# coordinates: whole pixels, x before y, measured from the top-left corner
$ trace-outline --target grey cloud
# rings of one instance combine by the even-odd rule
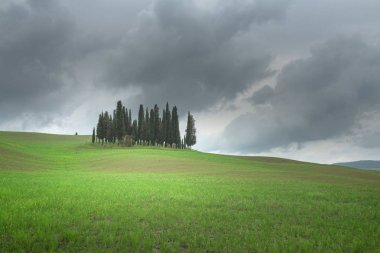
[[[370,112],[364,114],[361,118],[360,122],[357,123],[355,128],[352,131],[352,135],[351,137],[353,142],[358,146],[370,149],[373,148],[379,148],[380,138],[380,111],[378,107],[378,111],[374,110]]]
[[[19,117],[21,113],[26,113],[34,110],[41,113],[58,108],[48,105],[56,102],[59,97],[58,93],[63,86],[62,77],[65,71],[65,61],[69,59],[71,47],[71,37],[73,34],[73,24],[62,9],[61,10],[55,1],[31,0],[24,5],[20,4],[12,4],[7,8],[0,11],[0,30],[3,34],[0,38],[0,103],[1,113],[4,118]]]
[[[146,105],[170,103],[178,105],[181,110],[201,111],[198,121],[200,149],[203,143],[210,143],[210,138],[201,135],[214,136],[231,118],[232,111],[248,111],[249,102],[254,109],[253,113],[242,115],[226,128],[224,147],[232,152],[268,150],[295,142],[310,147],[320,140],[333,143],[340,136],[352,146],[375,150],[379,145],[379,110],[379,46],[371,46],[379,43],[379,0],[336,0],[333,5],[330,0],[310,1],[292,0],[73,0],[1,0],[0,8],[0,129],[63,132],[84,132],[94,124],[98,111],[112,109],[115,100],[121,99],[134,110],[141,101]],[[273,75],[268,66],[279,69],[288,61],[307,56],[310,46],[332,37],[338,33],[349,35],[359,33],[363,39],[347,37],[331,40],[312,50],[310,58],[294,61],[281,70],[277,87],[264,86],[247,101],[241,101],[246,93],[238,93],[255,84],[262,83],[262,79]],[[209,106],[217,104],[208,111]]]
[[[254,25],[281,19],[285,13],[288,1],[220,1],[212,11],[201,8],[192,1],[164,0],[154,1],[152,6],[140,13],[137,25],[129,31],[120,50],[120,54],[109,66],[105,81],[118,86],[128,86],[135,85],[142,88],[144,97],[148,101],[163,100],[197,109],[201,109],[223,98],[230,99],[254,82],[272,74],[267,68],[272,58],[270,54],[264,50],[261,44],[254,40],[247,40],[244,34]]]
[[[372,112],[377,112],[380,108],[380,71],[380,48],[365,43],[358,37],[337,37],[313,49],[309,58],[294,61],[283,68],[278,78],[276,87],[269,101],[271,107],[260,108],[254,113],[241,116],[234,121],[226,128],[225,133],[228,142],[233,142],[237,149],[242,148],[252,151],[261,151],[288,145],[292,143],[302,143],[310,141],[323,140],[352,134],[364,116]],[[234,137],[236,132],[239,132],[240,139]],[[241,131],[242,126],[247,126],[245,130]],[[261,91],[252,96],[257,97]]]
[[[274,89],[268,85],[265,85],[257,91],[252,95],[251,100],[254,105],[260,105],[268,103],[270,99],[273,95],[274,93]]]
[[[19,3],[12,3],[0,10],[0,30],[2,35],[0,39],[0,113],[2,117],[2,123],[16,120],[26,126],[21,129],[28,129],[28,125],[33,123],[34,127],[43,126],[49,122],[53,122],[63,114],[73,110],[78,96],[88,97],[80,92],[87,89],[79,81],[81,77],[79,62],[85,59],[87,55],[96,53],[109,45],[101,38],[83,33],[78,28],[75,17],[71,15],[70,10],[64,6],[57,0],[29,0]]]
[[[265,48],[281,58],[285,60],[298,58],[308,52],[311,45],[322,42],[339,34],[343,34],[349,36],[355,33],[360,33],[364,39],[380,42],[379,29],[379,18],[378,11],[380,7],[380,1],[376,0],[367,0],[363,1],[351,0],[321,0],[315,1],[295,0],[290,3],[285,20],[281,22],[270,22],[256,27],[255,32],[255,36],[261,37],[265,42]]]

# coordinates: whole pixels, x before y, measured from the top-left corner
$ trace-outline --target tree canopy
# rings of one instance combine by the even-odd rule
[[[186,145],[190,147],[196,144],[196,134],[195,121],[193,115],[190,114],[190,112],[188,112],[188,117],[186,130],[185,141]]]
[[[142,104],[139,107],[137,119],[132,119],[132,115],[131,110],[126,108],[121,101],[117,101],[115,109],[112,114],[107,111],[103,112],[99,115],[97,126],[93,129],[92,142],[105,143],[115,143],[128,146],[135,145],[143,145],[160,146],[183,149],[195,145],[196,139],[195,121],[192,115],[188,112],[188,119],[185,138],[182,140],[179,125],[178,109],[175,105],[170,111],[169,103],[167,103],[161,117],[159,108],[156,103],[152,109],[150,109]]]

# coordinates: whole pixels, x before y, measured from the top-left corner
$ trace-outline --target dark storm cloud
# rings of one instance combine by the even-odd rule
[[[265,85],[253,94],[251,98],[253,104],[256,105],[264,104],[268,103],[274,92],[274,89],[271,87],[267,85]]]
[[[88,35],[76,22],[76,18],[71,14],[70,9],[64,6],[57,0],[29,0],[19,3],[12,3],[0,9],[0,59],[0,112],[2,116],[1,123],[16,121],[11,127],[20,130],[42,127],[46,127],[50,123],[55,122],[72,111],[78,103],[78,97],[87,98],[88,96],[85,85],[81,84],[82,76],[89,67],[79,65],[81,61],[91,54],[95,54],[111,44],[100,36]]]
[[[1,0],[0,6],[0,130],[28,130],[66,133],[75,132],[90,132],[99,111],[112,109],[116,100],[122,99],[129,108],[137,109],[139,102],[151,106],[155,103],[162,105],[167,101],[178,106],[184,112],[188,110],[195,111],[199,136],[198,148],[205,150],[227,150],[233,152],[247,152],[267,150],[293,143],[305,144],[309,150],[318,150],[318,141],[333,143],[339,138],[344,140],[343,147],[365,148],[355,153],[366,154],[370,148],[373,155],[379,148],[380,133],[378,126],[380,122],[379,87],[379,46],[379,14],[380,1],[330,0],[310,1],[292,0],[36,0]],[[262,84],[275,78],[274,71],[280,72],[277,82],[258,90],[245,102],[246,96]],[[253,112],[241,116],[227,127],[222,138],[215,138],[234,116],[253,109]],[[339,34],[350,36],[358,32],[363,38],[344,37],[328,40]],[[307,59],[310,46],[329,40],[313,50]],[[224,138],[225,142],[217,142]]]
[[[62,79],[65,72],[65,65],[71,56],[72,42],[70,38],[73,34],[74,25],[70,20],[65,12],[59,7],[55,1],[41,0],[31,0],[24,4],[13,4],[0,11],[0,30],[2,35],[0,37],[0,108],[3,119],[18,117],[23,113],[34,111],[41,113],[52,110],[57,110],[57,106],[50,106],[55,102],[60,102],[60,91],[63,87]]]
[[[139,13],[139,18],[136,26],[129,31],[120,50],[120,56],[115,59],[109,67],[105,81],[118,86],[138,86],[142,89],[145,101],[170,101],[199,110],[224,98],[231,99],[240,91],[257,81],[271,74],[267,67],[272,59],[269,53],[264,50],[261,44],[250,37],[248,41],[244,35],[252,26],[281,19],[285,13],[288,1],[219,1],[212,9],[202,8],[193,1],[175,0],[158,0],[150,7]]]
[[[283,146],[296,142],[301,144],[308,141],[323,140],[353,134],[362,120],[379,111],[380,107],[380,47],[365,44],[359,37],[340,37],[330,40],[312,50],[309,58],[295,61],[284,67],[277,80],[277,85],[270,96],[269,106],[262,107],[258,106],[255,113],[248,114],[241,116],[232,122],[224,131],[229,145],[249,151],[261,151]],[[253,97],[253,101],[257,101],[260,94],[268,95],[261,89]],[[246,126],[245,130],[240,126]]]

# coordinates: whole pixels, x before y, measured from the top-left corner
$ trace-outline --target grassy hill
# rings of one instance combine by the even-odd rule
[[[380,170],[380,161],[366,160],[362,160],[360,161],[346,162],[338,163],[334,164],[337,165],[349,167],[361,169],[376,170]]]
[[[39,252],[43,251],[96,252],[112,251],[125,252],[380,252],[380,172],[365,171],[330,165],[323,165],[266,157],[237,157],[209,154],[193,151],[135,147],[130,149],[89,144],[90,136],[70,136],[30,133],[0,132],[0,252]]]

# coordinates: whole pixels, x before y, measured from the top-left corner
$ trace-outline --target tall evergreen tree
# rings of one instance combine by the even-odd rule
[[[123,111],[124,127],[124,132],[127,133],[128,127],[128,110],[124,105],[123,107]]]
[[[122,102],[120,101],[117,102],[116,113],[116,134],[119,145],[120,144],[125,134],[124,117]]]
[[[154,109],[152,109],[150,110],[149,125],[149,131],[148,129],[149,133],[150,141],[151,145],[155,145],[155,143],[156,137],[154,132],[155,122],[154,123],[155,119]]]
[[[147,143],[148,146],[150,142],[150,122],[149,111],[148,107],[146,108],[145,117],[144,130],[145,140]]]
[[[167,114],[166,115],[166,111],[164,108],[163,113],[163,115],[161,125],[161,144],[164,145],[164,142],[166,145],[165,141],[166,143],[167,131],[167,122],[166,118]]]
[[[92,143],[95,143],[96,138],[95,133],[95,128],[93,128],[92,137]]]
[[[102,120],[103,120],[102,125],[103,123],[103,136],[105,140],[106,143],[108,140],[107,136],[108,132],[108,122],[109,118],[108,111],[105,111],[104,116]]]
[[[105,142],[107,142],[107,134],[108,118],[109,118],[108,113],[106,110],[102,118],[102,132],[103,130],[102,135],[103,137]]]
[[[135,140],[133,141],[137,141],[138,127],[138,125],[137,120],[133,120],[132,127],[132,134],[131,132],[132,138]]]
[[[158,144],[160,141],[160,123],[161,125],[159,113],[159,108],[156,103],[156,105],[154,107],[154,140],[155,144]]]
[[[131,109],[129,109],[128,120],[128,128],[127,133],[128,135],[132,135],[132,125],[133,121],[132,120],[132,116]]]
[[[108,143],[112,143],[113,141],[113,131],[114,133],[113,124],[113,120],[111,115],[109,115],[108,118],[107,125],[107,129],[106,138]]]
[[[174,106],[172,112],[172,142],[175,143],[177,148],[179,148],[181,144],[181,140],[179,126],[179,122],[177,108],[178,107]]]
[[[116,112],[116,110],[113,110],[113,134],[112,132],[113,139],[113,143],[115,143],[117,138],[117,129],[116,131],[117,127]]]
[[[186,145],[190,147],[196,144],[196,134],[195,121],[193,117],[194,116],[189,113],[191,112],[188,112],[188,118],[187,123],[186,134],[185,141]]]
[[[170,144],[171,145],[173,143],[172,138],[172,130],[171,117],[171,113],[170,111],[168,102],[167,101],[166,108],[166,126],[166,133],[165,140],[166,144]]]
[[[140,104],[138,115],[138,129],[137,138],[140,142],[143,138],[143,130],[144,126],[143,128],[144,122],[144,108],[142,104]]]
[[[103,113],[102,113],[98,115],[100,116],[99,117],[96,130],[96,134],[98,142],[100,143],[102,139],[102,117]]]
[[[104,131],[104,127],[103,120],[104,122],[103,118],[104,116],[103,111],[100,115],[99,113],[99,117],[97,125],[97,136],[99,143],[101,140],[103,144],[104,138],[104,134],[103,136]]]
[[[158,144],[163,145],[163,128],[162,119],[163,118],[159,117],[158,126],[159,126],[158,131],[158,137],[157,135],[158,140]]]

